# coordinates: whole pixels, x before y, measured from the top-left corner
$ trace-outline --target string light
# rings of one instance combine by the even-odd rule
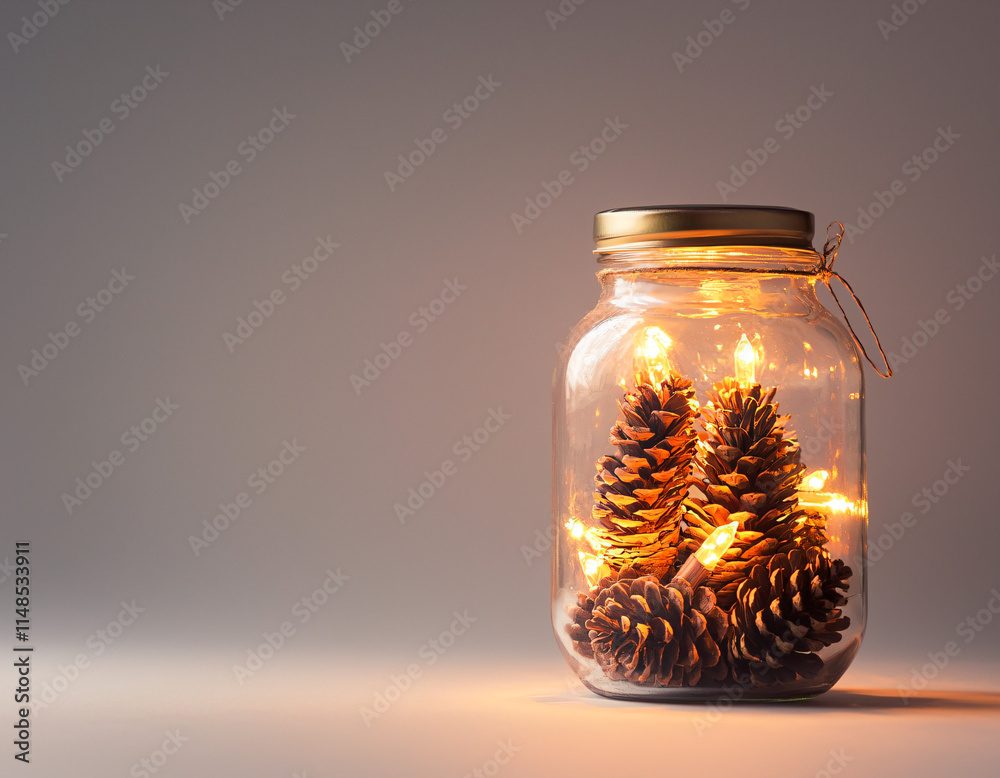
[[[734,356],[735,368],[734,372],[737,383],[742,387],[748,388],[756,384],[756,356],[754,348],[744,332],[735,349]]]
[[[839,493],[833,493],[806,491],[800,495],[799,502],[800,506],[838,513],[850,513],[862,515],[864,505],[862,501],[854,501]]]
[[[735,521],[719,527],[702,543],[700,548],[685,561],[675,577],[685,579],[692,588],[697,588],[705,581],[734,541],[739,523]]]
[[[589,587],[593,588],[599,583],[601,579],[611,574],[611,568],[606,562],[603,557],[593,555],[580,551],[578,555],[583,572],[587,580]]]
[[[669,378],[671,367],[668,354],[672,344],[672,339],[660,327],[645,327],[643,339],[637,348],[635,356],[637,379],[637,383],[648,383],[656,387]]]
[[[821,491],[830,475],[828,471],[824,470],[817,470],[803,479],[807,489],[811,491]]]

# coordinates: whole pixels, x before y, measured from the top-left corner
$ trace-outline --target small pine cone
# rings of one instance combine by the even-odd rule
[[[592,618],[586,622],[595,658],[609,678],[649,686],[695,686],[704,677],[714,680],[723,680],[728,672],[724,651],[729,631],[727,615],[717,607],[714,594],[702,586],[695,593],[684,579],[675,579],[665,586],[649,575],[631,580],[622,580],[603,590],[595,598]]]
[[[754,566],[760,564],[766,565],[772,555],[822,545],[828,541],[824,532],[825,522],[821,515],[809,509],[792,508],[762,531],[755,531],[749,528],[755,518],[754,514],[743,512],[731,513],[722,506],[711,504],[700,506],[692,502],[686,502],[681,537],[677,547],[676,564],[681,565],[693,554],[716,528],[736,520],[739,525],[733,542],[705,584],[715,591],[719,605],[728,612],[734,606],[737,588],[749,575]]]
[[[609,576],[602,578],[598,585],[588,592],[577,592],[577,604],[566,606],[566,610],[571,620],[570,624],[566,626],[566,632],[570,637],[577,653],[584,657],[593,658],[594,654],[586,623],[592,616],[594,605],[594,598],[603,590],[620,580],[624,581],[633,580],[639,577],[639,573],[631,567],[627,567],[618,572],[614,572]]]
[[[845,604],[851,569],[840,560],[831,561],[828,554],[820,548],[812,547],[805,550],[798,549],[772,556],[766,566],[758,563],[739,586],[731,615],[733,628],[727,648],[734,676],[748,676],[754,685],[761,686],[814,677],[822,670],[823,661],[816,652],[841,640],[841,632],[849,626],[850,620],[842,615],[840,607]]]

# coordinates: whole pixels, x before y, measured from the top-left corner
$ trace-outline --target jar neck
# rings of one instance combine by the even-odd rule
[[[725,311],[788,315],[809,315],[822,307],[815,293],[816,274],[804,271],[795,272],[710,266],[706,267],[674,266],[668,267],[655,263],[646,264],[621,263],[617,266],[603,268],[598,274],[602,287],[601,303],[612,308],[631,311],[662,311],[668,309],[681,316],[717,315]]]
[[[822,258],[814,250],[785,248],[769,246],[718,246],[686,247],[665,247],[633,248],[625,251],[599,252],[599,261],[602,267],[598,274],[601,278],[606,271],[640,270],[645,272],[687,270],[725,271],[731,272],[798,275],[813,275],[820,269]]]

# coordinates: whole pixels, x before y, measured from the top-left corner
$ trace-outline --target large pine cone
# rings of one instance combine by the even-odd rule
[[[695,484],[706,494],[706,503],[721,505],[731,513],[742,512],[754,514],[744,522],[749,530],[763,532],[786,515],[795,502],[803,469],[797,440],[792,436],[786,437],[784,426],[789,418],[778,416],[778,405],[774,401],[775,387],[763,393],[760,384],[745,390],[731,378],[727,377],[709,392],[710,401],[702,408],[706,430],[699,435],[702,470]]]
[[[733,629],[727,648],[734,677],[749,677],[754,685],[761,686],[815,677],[823,667],[823,661],[815,652],[841,640],[841,631],[849,627],[850,619],[842,616],[840,606],[845,604],[851,569],[841,560],[832,561],[824,550],[814,547],[804,551],[799,549],[772,556],[767,565],[756,565],[738,588],[735,605],[731,613]]]
[[[735,520],[739,522],[736,538],[707,583],[716,591],[721,607],[729,610],[735,602],[737,589],[755,565],[766,564],[773,554],[823,545],[827,542],[825,519],[818,511],[798,507],[797,491],[800,486],[804,467],[800,461],[800,449],[793,435],[786,436],[785,425],[789,417],[779,416],[774,387],[764,392],[759,384],[745,389],[730,377],[714,385],[703,411],[705,429],[699,436],[697,463],[701,466],[691,481],[705,496],[687,500],[676,562],[681,565],[717,527]]]
[[[728,616],[716,605],[714,594],[703,586],[694,593],[686,581],[677,578],[665,587],[650,575],[634,579],[619,581],[599,593],[594,602],[592,618],[586,622],[595,658],[609,678],[650,686],[695,686],[703,676],[719,682],[729,674],[724,654],[729,628]]]
[[[617,456],[605,456],[598,460],[593,515],[605,560],[616,570],[632,564],[645,573],[663,577],[673,573],[679,534],[680,503],[685,497],[697,440],[693,424],[697,414],[692,383],[676,374],[655,386],[642,382],[618,404],[622,415],[611,430],[610,442],[618,449]]]

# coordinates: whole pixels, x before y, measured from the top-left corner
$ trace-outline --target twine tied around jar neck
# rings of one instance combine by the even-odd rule
[[[863,305],[848,282],[837,272],[832,269],[844,235],[844,226],[842,222],[836,221],[829,224],[827,230],[827,239],[824,245],[820,266],[816,274],[826,286],[834,299],[855,342],[869,363],[881,377],[888,378],[892,376],[893,372],[873,326]],[[850,293],[854,301],[862,313],[878,348],[887,372],[883,373],[871,358],[853,328],[845,311],[832,287],[831,282],[833,278],[838,279]],[[836,224],[837,230],[831,233]]]

